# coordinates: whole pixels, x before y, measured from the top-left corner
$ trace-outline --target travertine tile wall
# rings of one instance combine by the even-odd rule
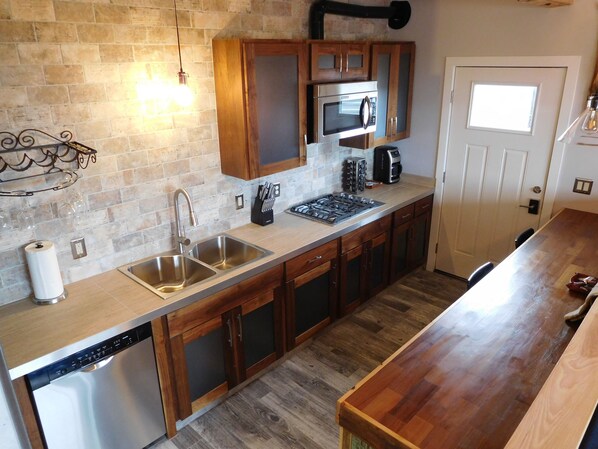
[[[173,191],[180,186],[189,190],[200,224],[187,232],[194,239],[249,223],[249,207],[235,211],[234,194],[243,193],[248,204],[260,181],[246,182],[220,174],[211,46],[212,37],[307,38],[310,1],[240,0],[177,0],[184,66],[195,100],[189,108],[176,108],[155,86],[174,85],[178,66],[173,0],[0,0],[0,130],[17,134],[25,128],[37,128],[53,134],[70,129],[77,140],[98,150],[97,162],[78,172],[81,177],[75,185],[62,191],[40,193],[26,198],[0,197],[0,226],[0,292],[0,305],[29,296],[31,288],[23,247],[35,239],[51,240],[57,245],[59,261],[65,284],[114,268],[120,265],[173,247]],[[309,145],[307,166],[266,179],[282,183],[282,196],[276,205],[276,212],[307,197],[339,189],[342,160],[365,152],[329,145]],[[392,38],[385,21],[326,16],[326,37],[339,39]],[[71,259],[70,239],[85,236],[89,256],[78,260]],[[68,203],[81,198],[85,209],[74,218],[68,215]],[[22,219],[31,213],[36,228],[28,229]]]

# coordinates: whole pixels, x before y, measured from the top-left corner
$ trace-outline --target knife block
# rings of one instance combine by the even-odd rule
[[[256,224],[263,226],[273,223],[273,209],[274,199],[267,200],[263,200],[256,198],[251,211],[251,221]]]

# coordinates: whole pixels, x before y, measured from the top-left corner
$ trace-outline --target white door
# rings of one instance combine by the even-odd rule
[[[526,207],[531,200],[538,200],[541,209],[560,108],[566,72],[564,68],[472,67],[457,67],[455,75],[439,229],[436,269],[465,278],[477,267],[487,261],[499,262],[514,250],[514,238],[528,227],[538,228],[540,212],[531,215]]]

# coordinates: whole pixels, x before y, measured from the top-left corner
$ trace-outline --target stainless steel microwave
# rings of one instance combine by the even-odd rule
[[[308,122],[309,142],[329,142],[344,138],[370,133],[376,130],[376,112],[378,95],[376,81],[365,81],[363,82],[350,82],[312,85],[308,87],[308,97],[312,102],[311,108],[308,108]]]

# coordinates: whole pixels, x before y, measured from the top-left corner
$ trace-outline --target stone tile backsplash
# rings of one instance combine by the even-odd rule
[[[280,182],[282,194],[275,206],[276,213],[303,199],[340,189],[342,160],[351,156],[366,156],[371,174],[372,151],[353,150],[333,144],[309,145],[307,166],[248,182],[221,174],[211,47],[212,37],[307,38],[310,1],[240,0],[178,0],[184,71],[188,72],[195,102],[188,108],[177,107],[159,89],[173,87],[178,67],[174,13],[171,0],[120,0],[114,4],[101,0],[72,1],[42,0],[32,2],[5,0],[0,2],[0,130],[17,134],[25,128],[37,128],[54,135],[69,128],[77,140],[98,150],[97,162],[78,172],[80,179],[72,187],[59,191],[44,192],[28,197],[0,197],[0,305],[26,298],[32,291],[23,248],[34,239],[51,240],[57,245],[59,262],[65,285],[173,247],[173,191],[181,186],[190,192],[200,226],[186,229],[190,239],[198,239],[250,222],[250,206],[260,181]],[[327,39],[393,39],[385,22],[332,16],[326,18]],[[70,250],[70,239],[85,236],[89,256],[73,261]],[[233,196],[244,193],[246,208],[236,211]],[[369,1],[375,5],[386,6],[387,1]],[[69,207],[77,203],[76,213]]]

